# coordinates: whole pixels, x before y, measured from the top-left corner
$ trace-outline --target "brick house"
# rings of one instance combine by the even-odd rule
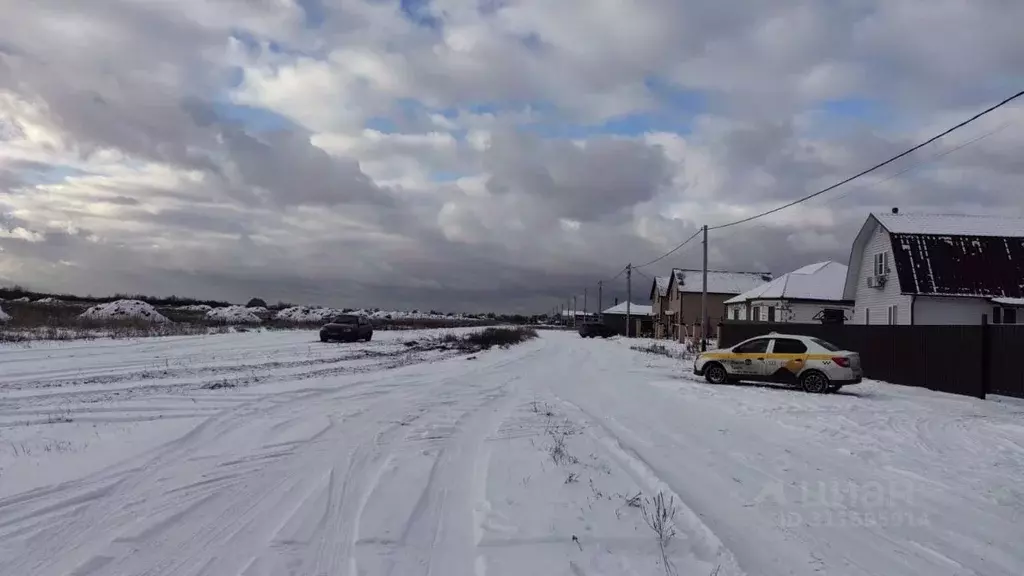
[[[654,336],[656,338],[665,338],[669,337],[673,334],[671,321],[672,315],[670,305],[672,301],[668,296],[668,288],[670,277],[665,276],[661,277],[656,277],[652,282],[650,293],[652,305],[652,317]]]
[[[684,269],[673,269],[669,279],[667,302],[662,304],[664,312],[668,317],[666,336],[681,341],[689,337],[699,337],[700,333],[703,283],[702,270]],[[725,318],[725,301],[772,280],[772,274],[765,272],[741,272],[709,270],[707,274],[707,309],[710,330],[714,331],[716,326]],[[708,337],[714,337],[717,332],[712,332]]]

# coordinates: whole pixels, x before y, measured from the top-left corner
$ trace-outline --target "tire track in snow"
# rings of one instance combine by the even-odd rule
[[[29,553],[2,555],[0,573],[39,574],[65,574],[79,569],[101,574],[235,573],[239,570],[271,570],[289,560],[289,552],[278,558],[264,554],[287,522],[266,523],[268,517],[289,517],[314,495],[315,471],[331,464],[333,470],[351,470],[344,481],[350,488],[334,495],[336,513],[328,519],[319,545],[292,543],[293,552],[308,559],[311,546],[319,546],[318,561],[331,574],[340,572],[352,554],[345,552],[345,540],[354,545],[357,532],[351,522],[376,483],[379,470],[387,461],[398,430],[408,423],[408,409],[413,406],[425,412],[440,406],[470,402],[480,392],[465,383],[499,377],[503,368],[530,355],[530,350],[475,362],[467,369],[426,377],[413,371],[393,374],[386,394],[369,398],[346,421],[324,433],[323,429],[289,451],[264,448],[275,443],[259,437],[253,458],[216,458],[218,447],[227,455],[233,448],[223,445],[237,426],[257,432],[261,422],[270,421],[269,429],[305,410],[321,413],[335,402],[345,405],[354,386],[380,386],[380,376],[339,387],[305,390],[249,400],[210,417],[183,436],[162,446],[149,456],[25,498],[0,500],[0,511],[26,511],[11,524],[12,532],[20,535],[3,544]],[[58,517],[36,514],[51,505],[70,512]],[[112,483],[101,494],[88,493],[102,482]],[[141,533],[150,541],[144,547],[137,546]],[[459,393],[452,397],[442,393],[450,387]],[[201,507],[193,505],[198,498],[208,498]],[[31,545],[23,539],[31,526]],[[380,431],[379,423],[394,422]],[[196,457],[210,451],[214,456]],[[174,524],[174,532],[163,529]],[[139,553],[128,553],[133,545]]]
[[[481,470],[478,464],[485,452],[484,442],[494,434],[509,411],[513,401],[508,389],[519,377],[512,377],[486,392],[481,403],[466,410],[456,421],[454,431],[437,453],[426,483],[390,558],[385,573],[398,576],[429,575],[457,576],[478,574],[481,568],[476,551],[478,537],[475,522],[474,497],[484,493],[481,484],[485,481],[486,469]]]
[[[585,430],[605,449],[606,455],[628,473],[637,485],[645,487],[648,493],[653,494],[662,493],[674,500],[677,508],[677,518],[681,511],[682,521],[675,521],[676,527],[684,530],[690,549],[699,560],[719,566],[722,576],[741,576],[746,573],[740,566],[735,556],[712,530],[671,486],[655,469],[634,450],[624,445],[620,434],[614,433],[603,421],[574,403],[556,396],[558,400],[574,412],[582,416],[584,421],[590,424]]]

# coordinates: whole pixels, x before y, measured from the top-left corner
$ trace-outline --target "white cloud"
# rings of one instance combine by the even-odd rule
[[[323,17],[307,28],[308,16],[295,0],[164,1],[102,0],[86,3],[43,1],[13,3],[0,23],[0,239],[3,277],[42,288],[84,292],[169,291],[242,300],[250,296],[354,305],[539,309],[632,261],[650,259],[694,233],[698,226],[750,216],[847,176],[978,110],[1011,90],[1024,49],[1017,30],[1024,6],[925,0],[848,1],[774,0],[741,6],[707,0],[572,1],[511,0],[487,5],[467,0],[432,0],[421,8],[437,25],[423,25],[403,14],[397,1],[323,0]],[[845,259],[849,242],[868,211],[898,205],[907,210],[1021,212],[1017,191],[1023,107],[1016,106],[861,183],[767,218],[714,233],[710,254],[716,267],[789,269],[824,258]],[[693,265],[700,250],[683,250],[664,265]],[[983,139],[939,159],[930,158],[981,135]],[[615,118],[618,134],[603,134],[595,126]]]

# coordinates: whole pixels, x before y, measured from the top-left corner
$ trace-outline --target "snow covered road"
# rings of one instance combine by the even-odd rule
[[[694,379],[680,362],[629,350],[628,342],[583,340],[569,333],[546,333],[538,340],[471,358],[410,350],[400,342],[418,335],[388,332],[366,345],[321,345],[308,331],[258,333],[0,348],[0,575],[378,575],[666,574],[658,540],[642,515],[658,492],[675,506],[675,535],[664,542],[673,574],[830,575],[1019,575],[1024,573],[1024,486],[1024,405],[965,398],[870,382],[821,397],[773,387],[709,385]]]

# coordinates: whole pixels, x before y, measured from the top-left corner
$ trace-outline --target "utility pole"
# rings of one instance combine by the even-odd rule
[[[708,241],[707,237],[708,229],[707,225],[703,225],[703,270],[702,293],[701,305],[702,313],[701,320],[702,318],[701,327],[702,331],[701,338],[701,352],[707,351],[708,314],[707,307],[707,286],[708,264]]]
[[[572,315],[573,321],[573,327],[575,328],[577,325],[577,296],[573,295],[573,311]]]
[[[584,303],[583,310],[585,322],[586,322],[588,318],[587,314],[588,304],[588,290],[586,287],[584,290]]]
[[[631,263],[626,266],[627,288],[626,319],[626,336],[629,337],[631,332],[631,278],[632,268]]]
[[[603,310],[603,281],[598,281],[598,307],[597,311],[599,315]]]

